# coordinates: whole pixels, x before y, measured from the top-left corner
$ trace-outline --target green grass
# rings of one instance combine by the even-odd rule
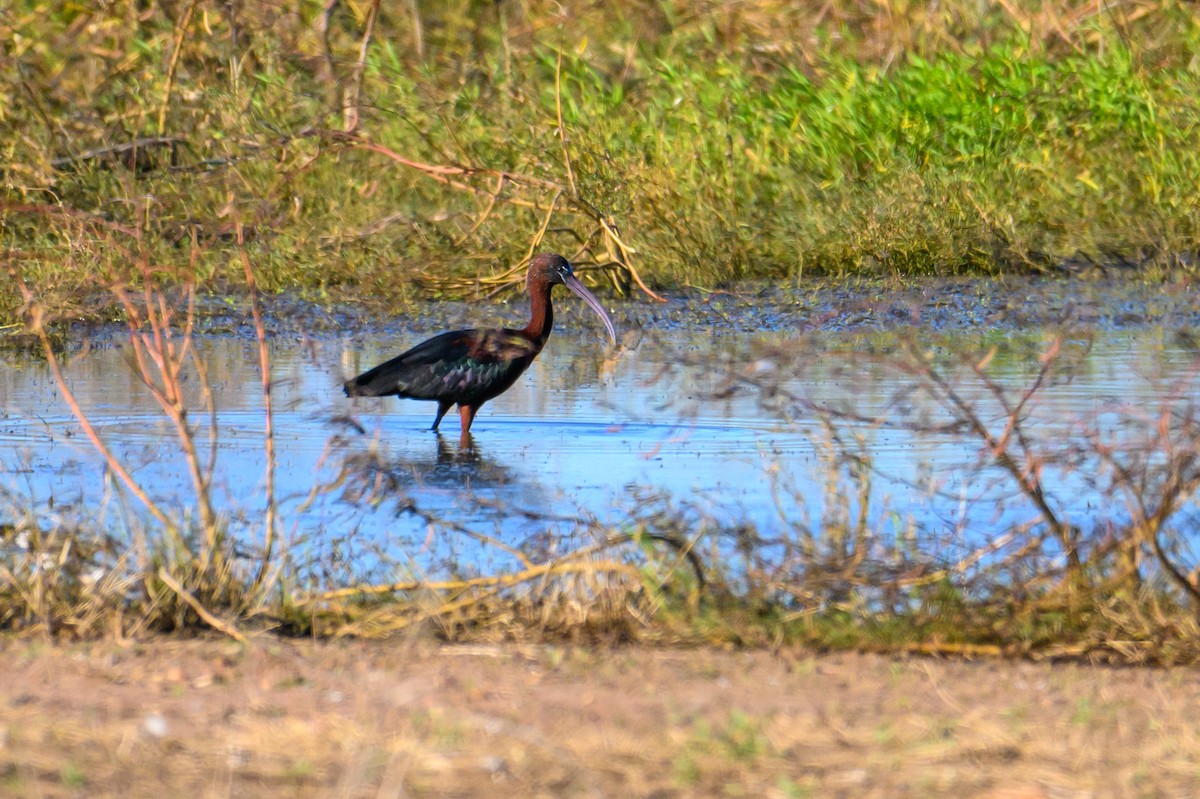
[[[314,6],[292,17],[267,4],[250,4],[232,26],[222,4],[199,2],[192,19],[157,8],[132,24],[123,11],[24,1],[3,26],[13,57],[0,71],[0,108],[5,186],[0,238],[9,262],[40,289],[70,298],[80,289],[127,276],[131,252],[144,254],[155,269],[220,290],[240,268],[231,254],[233,221],[244,223],[266,288],[303,290],[316,297],[375,296],[391,301],[471,293],[475,281],[521,260],[561,190],[543,245],[598,263],[613,254],[594,217],[612,218],[637,254],[631,263],[652,286],[715,285],[750,277],[789,281],[811,275],[908,275],[1056,268],[1065,257],[1171,267],[1196,249],[1200,160],[1193,145],[1198,123],[1200,25],[1188,4],[1169,2],[1086,17],[1023,2],[1021,17],[969,3],[889,5],[869,12],[844,2],[823,18],[765,0],[695,15],[682,3],[645,8],[619,2],[603,16],[582,6],[560,19],[549,4],[530,3],[528,18],[503,3],[489,11],[463,1],[421,11],[420,44],[411,12],[384,9],[365,53],[359,134],[421,164],[486,170],[454,178],[475,191],[447,185],[329,133],[345,126],[340,97],[353,80],[367,9],[344,9],[331,20],[333,79],[326,77]],[[141,136],[177,136],[173,158],[155,149],[139,172],[96,158],[55,162]],[[32,203],[68,206],[140,231],[140,242],[77,217],[11,209]],[[504,184],[496,207],[487,209],[499,179],[490,170],[505,170],[541,182]],[[17,294],[3,289],[4,319],[12,319]],[[566,140],[557,131],[560,104]]]
[[[61,781],[63,785],[69,788],[79,789],[84,787],[86,783],[86,779],[82,770],[75,763],[67,763],[62,767],[61,774]]]

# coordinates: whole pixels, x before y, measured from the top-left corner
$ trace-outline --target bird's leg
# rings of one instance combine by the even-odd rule
[[[474,417],[479,407],[478,405],[460,405],[459,408],[461,423],[461,429],[459,447],[461,451],[470,450],[473,444],[470,428]]]
[[[464,435],[468,433],[479,406],[469,405],[460,405],[459,408],[462,431]]]
[[[453,405],[453,401],[439,401],[437,414],[434,423],[430,429],[436,432],[443,417]]]

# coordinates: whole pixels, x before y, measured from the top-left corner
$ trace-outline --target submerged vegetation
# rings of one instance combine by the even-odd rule
[[[220,3],[204,0],[97,6],[17,0],[0,22],[2,159],[0,325],[25,328],[106,469],[112,496],[104,511],[73,517],[9,491],[0,510],[0,627],[92,635],[211,626],[237,638],[258,627],[305,633],[373,635],[424,627],[448,638],[544,636],[850,646],[1054,656],[1095,654],[1139,662],[1195,660],[1200,586],[1190,545],[1176,524],[1200,486],[1195,383],[1179,387],[1154,414],[1122,409],[1134,437],[1113,438],[1099,422],[1069,449],[1029,438],[1024,411],[1063,363],[1061,339],[1046,348],[1028,385],[1005,387],[988,376],[989,354],[949,365],[913,349],[888,359],[936,412],[933,418],[900,401],[886,419],[789,395],[788,377],[804,367],[793,352],[755,353],[772,379],[724,364],[728,391],[760,392],[766,412],[821,421],[829,448],[828,511],[817,529],[783,517],[778,531],[718,523],[664,497],[618,528],[579,518],[577,548],[534,555],[427,513],[389,489],[389,462],[376,451],[343,458],[334,481],[312,487],[373,509],[383,504],[504,554],[514,566],[494,573],[424,572],[401,563],[381,581],[360,581],[334,556],[323,573],[300,561],[278,512],[264,290],[400,301],[420,296],[491,296],[520,283],[524,259],[539,246],[564,252],[606,291],[627,294],[756,278],[790,282],[814,275],[881,276],[1127,267],[1154,274],[1193,269],[1198,237],[1200,18],[1192,4],[1174,0],[1070,3],[885,2],[611,3]],[[1032,520],[974,548],[933,547],[917,528],[882,527],[866,511],[871,462],[846,429],[860,424],[953,430],[970,438]],[[179,465],[194,490],[190,507],[163,506],[113,452],[70,393],[56,321],[83,315],[126,324],[133,371],[177,433]],[[247,297],[263,380],[263,513],[234,518],[213,508],[214,415],[204,362],[192,345],[198,292]],[[1077,528],[1053,502],[1054,473],[1089,472],[1099,493],[1123,504],[1102,529]]]
[[[6,57],[0,73],[4,192],[0,229],[8,268],[66,300],[101,277],[123,280],[133,249],[160,263],[179,262],[179,248],[198,243],[184,270],[202,287],[220,289],[239,273],[231,230],[243,223],[265,287],[391,298],[485,293],[512,283],[513,269],[541,239],[586,266],[600,267],[615,290],[717,284],[744,277],[791,279],[806,275],[896,275],[1113,266],[1192,267],[1197,224],[1200,22],[1193,4],[1172,0],[1070,3],[782,3],[582,3],[296,4],[185,2],[90,7],[25,0],[0,22]],[[9,320],[20,300],[11,286],[0,291]]]

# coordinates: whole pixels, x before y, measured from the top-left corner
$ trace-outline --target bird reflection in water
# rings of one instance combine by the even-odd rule
[[[492,487],[509,485],[516,482],[511,470],[485,455],[468,432],[456,444],[439,433],[436,437],[437,443],[436,455],[425,474],[427,483],[457,485],[468,484],[478,487]]]
[[[342,444],[346,450],[339,482],[343,487],[343,499],[355,504],[364,503],[370,504],[395,503],[397,512],[414,509],[408,493],[414,489],[445,488],[457,489],[468,488],[480,489],[509,487],[518,483],[511,470],[490,458],[477,446],[460,446],[438,434],[435,448],[423,454],[389,452],[380,447],[359,448],[344,438]]]

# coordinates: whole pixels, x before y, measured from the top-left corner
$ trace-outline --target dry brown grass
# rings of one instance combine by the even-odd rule
[[[0,778],[7,796],[244,797],[512,796],[529,797],[599,796],[696,797],[717,795],[903,797],[1190,796],[1197,790],[1200,740],[1189,711],[1200,698],[1190,672],[1118,670],[1072,665],[891,659],[850,654],[818,657],[789,650],[779,654],[510,646],[434,647],[393,644],[279,642],[266,638],[245,649],[229,643],[162,641],[151,647],[43,647],[9,639],[0,645],[1,704],[8,709],[0,726]]]

